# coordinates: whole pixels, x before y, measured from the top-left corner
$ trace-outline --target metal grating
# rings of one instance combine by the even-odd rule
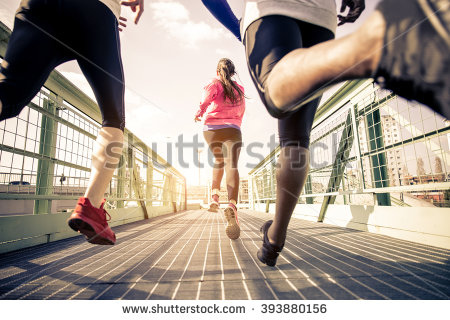
[[[248,210],[240,211],[241,237],[233,242],[227,238],[224,230],[226,223],[222,214],[198,210],[177,214],[172,214],[115,228],[119,242],[113,247],[92,246],[79,237],[0,255],[0,299],[181,299],[185,300],[286,299],[450,299],[450,250],[437,248],[365,232],[295,219],[291,221],[286,246],[275,268],[264,266],[257,260],[256,252],[261,244],[259,228],[271,215]]]

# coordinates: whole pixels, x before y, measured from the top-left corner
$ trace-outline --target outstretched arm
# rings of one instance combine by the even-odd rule
[[[200,102],[199,108],[196,114],[195,115],[195,122],[199,121],[209,106],[215,98],[217,94],[217,90],[216,83],[214,80],[213,82],[207,85],[204,89],[204,97],[202,102]]]
[[[210,11],[212,15],[230,31],[231,31],[238,40],[241,41],[239,21],[234,14],[226,0],[202,0],[202,2],[206,8]]]

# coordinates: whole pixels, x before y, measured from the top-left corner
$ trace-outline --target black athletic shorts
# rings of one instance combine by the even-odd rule
[[[125,124],[124,101],[124,78],[121,58],[118,28],[118,22],[111,10],[98,0],[22,0],[15,17],[14,26],[5,57],[0,69],[0,100],[3,106],[0,121],[9,118],[17,116],[38,92],[54,68],[62,63],[76,59],[94,92],[103,117],[103,126],[119,128],[123,131]]]
[[[252,23],[246,30],[244,40],[246,51],[248,67],[253,81],[264,104],[270,114],[278,119],[279,137],[281,146],[293,145],[308,148],[310,139],[310,133],[316,110],[320,99],[314,100],[292,113],[283,113],[272,105],[265,97],[265,87],[266,81],[273,67],[287,54],[295,49],[308,47],[334,38],[334,34],[328,29],[315,25],[293,19],[285,16],[274,15],[264,17]]]

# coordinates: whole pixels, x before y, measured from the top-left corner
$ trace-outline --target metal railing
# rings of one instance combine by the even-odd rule
[[[450,207],[450,122],[422,105],[398,97],[386,90],[380,88],[371,80],[347,81],[324,103],[319,107],[312,130],[310,147],[311,155],[310,170],[304,191],[298,202],[308,204],[321,203],[322,207],[319,221],[323,219],[328,204],[345,204],[403,206],[429,206]],[[254,205],[258,203],[275,203],[276,180],[275,175],[276,163],[281,149],[277,148],[249,173],[250,201]]]
[[[0,216],[7,206],[7,201],[34,201],[32,212],[17,212],[39,214],[52,212],[52,202],[66,200],[74,200],[83,195],[89,180],[92,150],[100,128],[101,115],[97,106],[93,101],[55,70],[50,76],[45,85],[28,106],[23,109],[19,116],[0,122],[0,203]],[[147,206],[168,206],[176,209],[186,209],[186,182],[182,175],[131,132],[125,128],[125,143],[119,165],[109,186],[106,195],[108,208],[118,209],[141,206],[145,212]],[[0,57],[4,56],[10,33],[9,29],[0,22]],[[70,203],[58,207],[57,212],[71,207]]]

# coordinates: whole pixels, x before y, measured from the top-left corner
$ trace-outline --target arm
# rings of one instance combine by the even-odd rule
[[[130,1],[121,1],[121,5],[130,7],[133,12],[137,12],[134,22],[136,23],[134,24],[138,24],[140,18],[144,11],[144,0],[132,0]]]
[[[202,2],[206,8],[210,11],[212,15],[230,31],[231,31],[238,40],[241,41],[239,21],[234,14],[226,0],[202,0]]]
[[[214,81],[205,87],[204,99],[203,100],[199,105],[199,109],[195,115],[195,118],[198,119],[202,117],[208,107],[215,98],[217,94],[216,83],[216,81]]]
[[[357,20],[365,8],[365,1],[363,0],[342,0],[342,3],[340,11],[341,13],[345,12],[347,5],[350,9],[347,15],[347,16],[338,15],[338,17],[340,21],[338,25],[339,26],[344,24],[348,22],[352,23]]]

